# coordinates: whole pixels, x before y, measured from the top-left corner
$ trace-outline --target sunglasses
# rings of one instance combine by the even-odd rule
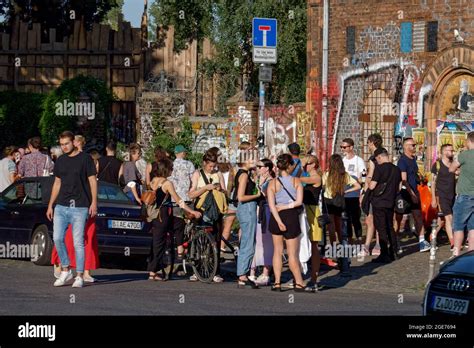
[[[342,146],[341,144],[340,148],[343,149],[345,149],[349,147],[352,147],[350,146]]]

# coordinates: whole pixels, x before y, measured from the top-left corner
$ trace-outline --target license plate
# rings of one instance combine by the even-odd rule
[[[108,220],[108,226],[109,228],[118,229],[122,229],[141,230],[142,228],[142,223],[139,221],[132,221],[112,220]]]
[[[437,311],[441,311],[462,314],[466,314],[468,310],[469,302],[468,300],[457,299],[453,298],[439,296],[435,296],[433,302],[433,307],[432,305],[433,310]]]

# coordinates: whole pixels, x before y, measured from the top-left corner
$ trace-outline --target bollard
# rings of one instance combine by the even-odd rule
[[[433,219],[431,227],[432,227],[431,235],[430,239],[431,245],[429,263],[429,276],[428,283],[433,279],[435,272],[436,252],[436,233],[438,225],[437,223],[437,219]]]
[[[352,256],[352,252],[349,256],[348,254],[348,244],[349,246],[348,239],[348,235],[347,231],[348,225],[348,216],[347,214],[344,210],[342,213],[342,243],[344,254],[343,252],[343,257],[339,258],[338,262],[340,266],[340,275],[343,277],[351,277],[349,262],[349,257]]]

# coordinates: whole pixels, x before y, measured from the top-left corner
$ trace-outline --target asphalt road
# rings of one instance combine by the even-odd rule
[[[54,278],[52,272],[52,267],[36,266],[29,261],[0,259],[0,315],[421,315],[422,292],[401,294],[397,291],[357,289],[346,287],[332,288],[326,287],[317,293],[296,293],[289,289],[283,292],[272,292],[268,286],[257,290],[249,289],[238,289],[235,281],[230,274],[226,276],[226,282],[219,284],[207,284],[180,279],[163,282],[155,282],[147,280],[147,273],[139,270],[142,264],[125,263],[114,261],[94,273],[99,282],[78,289],[67,286],[59,288],[53,287]],[[231,271],[233,264],[229,263],[223,268]]]

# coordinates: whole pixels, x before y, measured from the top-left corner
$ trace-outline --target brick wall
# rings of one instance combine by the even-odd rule
[[[328,131],[329,155],[332,151],[331,144],[349,135],[359,143],[361,135],[358,118],[364,109],[364,101],[367,96],[360,85],[372,75],[386,69],[399,70],[403,73],[401,80],[397,75],[391,79],[398,84],[393,102],[410,101],[417,103],[422,86],[432,85],[433,90],[425,96],[421,114],[406,115],[413,119],[423,121],[416,125],[428,128],[428,138],[432,143],[436,137],[433,118],[440,117],[438,104],[442,87],[447,82],[443,80],[452,69],[459,69],[459,73],[468,75],[474,73],[474,2],[470,0],[389,0],[384,1],[370,0],[329,0],[330,6],[329,14],[328,111]],[[308,0],[308,36],[307,55],[308,66],[306,111],[312,115],[316,129],[318,150],[321,155],[326,152],[323,148],[321,113],[324,87],[322,83],[323,22],[323,0]],[[455,43],[454,29],[458,29],[465,40],[464,43]],[[340,93],[331,97],[330,84],[335,80]],[[349,76],[342,91],[341,80],[344,76]],[[335,131],[336,119],[339,127]],[[405,91],[404,97],[399,91]],[[337,97],[337,102],[330,101]],[[376,82],[372,88],[377,88]],[[454,67],[449,66],[460,63]]]

